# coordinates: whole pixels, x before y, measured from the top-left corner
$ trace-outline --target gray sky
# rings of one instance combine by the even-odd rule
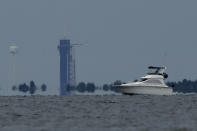
[[[8,74],[10,57],[8,51],[9,41],[14,40],[20,48],[17,58],[17,83],[27,82],[34,79],[37,84],[45,83],[51,88],[58,88],[59,84],[59,54],[57,48],[60,39],[63,38],[64,30],[64,24],[66,24],[67,32],[67,36],[74,43],[89,44],[86,46],[77,48],[77,80],[93,82],[100,85],[104,83],[109,83],[119,79],[126,81],[135,79],[146,73],[147,66],[152,65],[166,65],[168,68],[167,72],[170,74],[169,80],[181,80],[185,78],[193,80],[197,78],[197,64],[196,60],[197,52],[197,12],[197,0],[0,0],[0,79],[0,85],[6,86],[8,82]]]

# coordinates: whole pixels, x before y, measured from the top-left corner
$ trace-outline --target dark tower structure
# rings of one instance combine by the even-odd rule
[[[60,54],[60,95],[63,96],[68,94],[68,88],[67,90],[69,83],[69,67],[70,69],[69,65],[70,57],[69,59],[70,55],[70,49],[71,47],[70,40],[64,39],[65,40],[60,40],[60,45],[58,47]]]
[[[62,39],[64,40],[60,40],[60,45],[58,47],[60,55],[60,95],[63,96],[69,94],[69,90],[68,87],[75,86],[76,81],[75,68],[75,60],[74,51],[74,47],[71,45],[70,40],[66,39]]]

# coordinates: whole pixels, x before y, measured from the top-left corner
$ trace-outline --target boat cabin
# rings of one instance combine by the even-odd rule
[[[147,74],[150,75],[161,75],[165,78],[168,78],[168,75],[165,73],[166,67],[156,67],[150,66],[148,67],[149,71]]]
[[[163,75],[163,74],[166,69],[166,67],[156,67],[150,66],[148,67],[149,71],[148,74],[151,75]]]

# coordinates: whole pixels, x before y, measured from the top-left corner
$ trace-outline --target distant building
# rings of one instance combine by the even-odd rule
[[[63,96],[69,94],[69,86],[75,86],[76,81],[75,70],[75,62],[74,49],[72,48],[75,48],[71,45],[70,40],[66,39],[62,39],[64,40],[60,40],[60,45],[58,47],[60,55],[60,95]]]

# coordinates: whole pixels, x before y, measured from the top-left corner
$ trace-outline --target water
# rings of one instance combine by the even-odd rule
[[[184,131],[197,130],[197,94],[190,94],[188,95],[160,96],[136,95],[137,96],[114,95],[108,95],[100,96],[102,95],[90,96],[68,96],[64,97],[56,96],[32,96],[24,97],[20,96],[4,97],[0,97],[0,130],[31,131],[60,131],[64,130],[71,131],[126,131],[134,130],[145,131],[153,131],[164,130],[177,131],[179,130]]]

